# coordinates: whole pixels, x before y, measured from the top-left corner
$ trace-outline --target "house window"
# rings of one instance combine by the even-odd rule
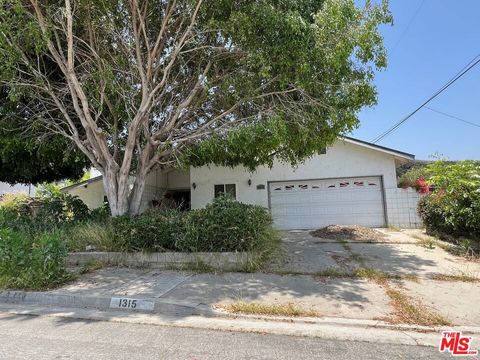
[[[235,200],[236,198],[236,184],[217,184],[219,185],[214,185],[214,197],[216,198],[220,196],[222,194],[228,194],[234,198]]]

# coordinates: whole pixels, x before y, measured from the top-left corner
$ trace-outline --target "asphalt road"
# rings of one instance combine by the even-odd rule
[[[412,346],[326,340],[319,339],[247,333],[226,332],[192,329],[82,320],[49,317],[23,316],[0,313],[0,359],[143,359],[199,359],[338,359],[435,359],[442,358],[435,348]]]

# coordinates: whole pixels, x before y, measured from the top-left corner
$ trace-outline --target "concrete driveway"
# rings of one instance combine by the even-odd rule
[[[450,319],[453,324],[480,325],[480,312],[475,311],[480,295],[480,262],[453,255],[437,245],[425,246],[425,240],[430,238],[420,230],[407,230],[395,231],[387,229],[376,229],[386,236],[380,241],[335,240],[312,237],[309,231],[291,231],[282,233],[285,255],[284,262],[272,265],[270,271],[286,274],[309,274],[350,273],[361,268],[369,268],[392,275],[404,276],[403,280],[393,280],[395,287],[420,303]],[[383,305],[380,295],[373,297],[373,301]],[[452,279],[456,277],[466,276],[473,280]],[[371,301],[364,301],[363,304],[371,304]],[[442,281],[434,279],[444,276]],[[325,281],[333,281],[327,276]],[[383,288],[377,284],[375,286]]]
[[[371,268],[393,274],[406,275],[413,275],[423,278],[429,278],[436,275],[461,275],[480,276],[480,263],[467,260],[449,253],[438,246],[431,248],[423,246],[421,239],[427,236],[420,230],[410,230],[394,231],[387,229],[376,229],[386,235],[383,240],[377,241],[336,240],[319,238],[311,236],[309,231],[291,231],[283,233],[283,244],[286,258],[283,263],[275,264],[271,270],[296,273],[313,274],[327,270],[350,271],[360,268]]]

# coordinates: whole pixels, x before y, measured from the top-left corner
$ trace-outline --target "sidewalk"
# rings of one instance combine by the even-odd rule
[[[280,264],[271,264],[270,273],[197,273],[181,271],[144,270],[129,268],[104,268],[88,274],[81,275],[79,279],[58,289],[45,292],[0,291],[0,311],[128,322],[134,322],[240,331],[256,331],[283,334],[377,341],[381,333],[385,341],[433,345],[441,329],[456,329],[480,336],[480,312],[476,311],[480,294],[480,264],[454,256],[437,246],[431,249],[423,246],[406,232],[388,232],[387,238],[381,243],[363,243],[356,241],[333,241],[311,237],[307,232],[292,232],[285,235],[284,242],[289,257]],[[253,314],[247,315],[228,312],[229,306],[238,303],[267,307],[292,305],[316,316],[307,318]],[[122,297],[135,302],[135,309],[119,308]],[[362,268],[373,273],[355,277],[346,275]],[[402,317],[402,312],[414,312],[412,316]],[[377,275],[386,277],[378,280]]]
[[[303,336],[316,336],[368,341],[381,336],[385,342],[436,346],[441,327],[391,324],[386,321],[392,310],[387,296],[382,286],[364,279],[338,278],[317,278],[306,275],[280,275],[257,273],[196,274],[185,272],[155,271],[121,268],[107,268],[82,276],[78,281],[58,289],[46,292],[0,292],[0,310],[14,313],[83,318],[103,320],[241,331],[255,331]],[[442,284],[403,282],[402,286],[410,292],[417,294],[423,293],[427,299],[446,307],[456,329],[475,334],[480,334],[480,314],[473,310],[480,295],[478,284],[456,283],[444,283],[444,287],[438,290]],[[292,303],[303,308],[316,310],[320,316],[316,318],[292,318],[229,314],[219,308],[223,305],[238,301],[254,302],[267,305]],[[152,311],[111,308],[111,297],[124,297],[132,299],[142,299],[155,303]],[[455,296],[459,290],[470,292],[468,297]]]

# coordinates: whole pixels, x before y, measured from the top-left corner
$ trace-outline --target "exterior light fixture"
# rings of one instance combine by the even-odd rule
[[[248,181],[248,185],[251,186],[252,185],[252,181],[250,178]]]
[[[195,189],[196,189],[197,185],[195,182],[193,183],[192,184],[192,188]]]

